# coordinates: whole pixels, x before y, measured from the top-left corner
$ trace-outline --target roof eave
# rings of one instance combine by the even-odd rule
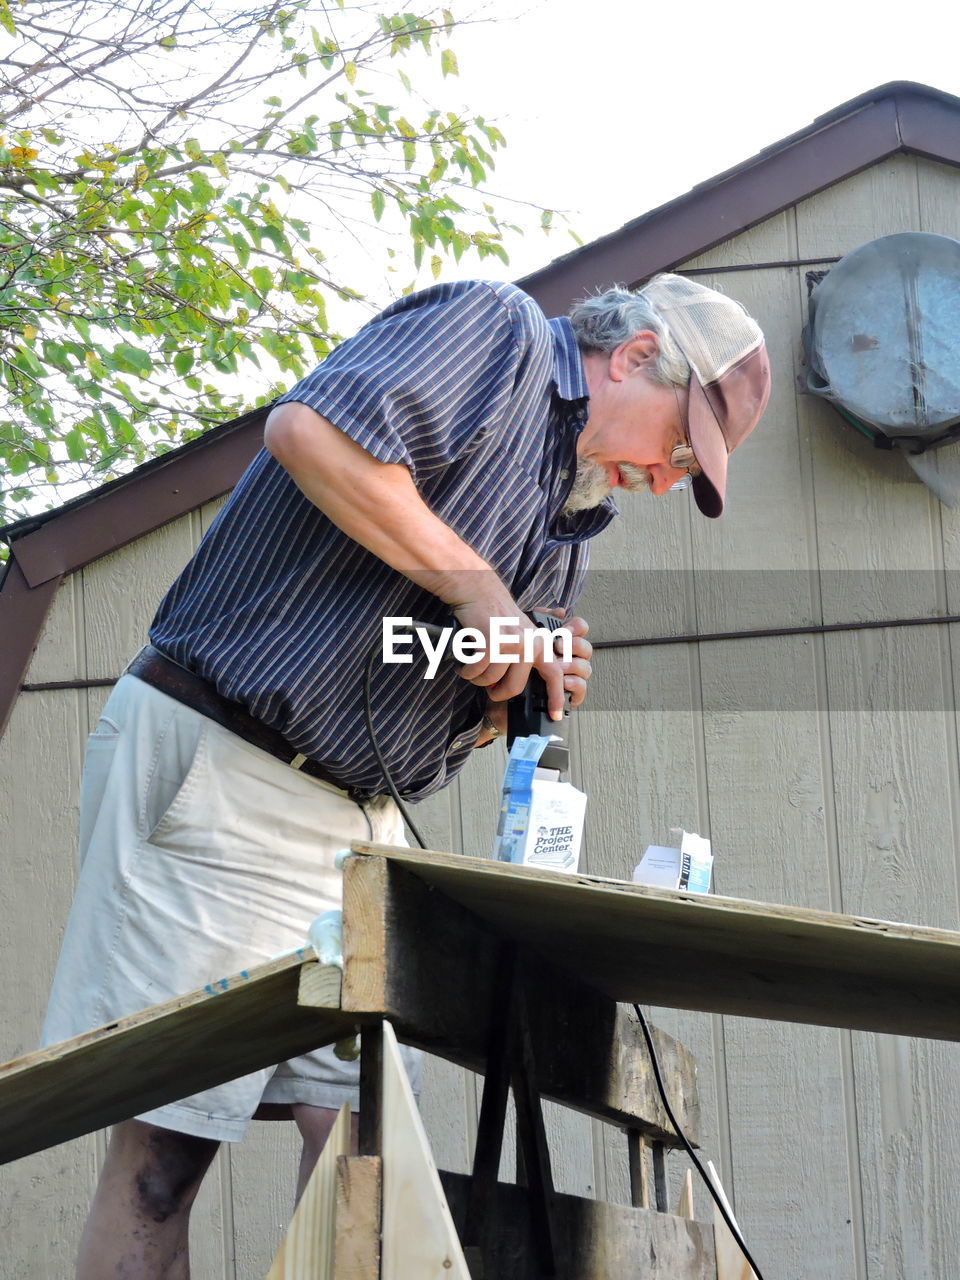
[[[956,127],[960,99],[910,82],[895,82],[854,99],[757,155],[602,238],[559,259],[518,282],[550,314],[564,313],[573,301],[588,292],[617,283],[635,284],[700,254],[801,201],[898,152],[920,154],[944,163],[960,165],[960,130]]]

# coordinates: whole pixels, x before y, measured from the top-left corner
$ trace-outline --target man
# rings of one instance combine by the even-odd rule
[[[690,476],[697,504],[710,517],[722,512],[728,455],[756,425],[770,390],[763,335],[736,302],[675,276],[661,276],[637,294],[617,289],[577,305],[569,317],[548,321],[533,301],[513,286],[475,282],[434,287],[390,306],[287,394],[269,416],[261,451],[157,612],[146,649],[119,682],[88,745],[81,819],[82,870],[44,1030],[45,1044],[66,1038],[303,943],[310,919],[340,901],[333,853],[356,837],[401,843],[402,827],[364,725],[363,666],[387,616],[457,622],[489,636],[492,618],[513,618],[518,651],[534,607],[569,614],[583,582],[589,541],[613,519],[616,487],[663,494]],[[189,1209],[220,1140],[239,1140],[257,1108],[287,1108],[305,1136],[301,1186],[343,1099],[356,1103],[356,1069],[323,1050],[148,1113],[116,1127],[81,1247],[79,1276],[186,1277]],[[523,690],[531,663],[492,660],[488,652],[462,669],[446,663],[428,681],[420,664],[375,668],[369,707],[388,770],[403,796],[416,802],[451,782],[473,749],[499,733],[506,699]],[[556,718],[566,690],[579,703],[590,671],[586,624],[577,619],[573,661],[537,658]]]

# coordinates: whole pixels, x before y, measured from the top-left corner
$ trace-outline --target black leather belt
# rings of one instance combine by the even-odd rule
[[[148,645],[136,655],[125,671],[217,723],[246,741],[303,773],[331,784],[357,800],[369,798],[365,793],[346,786],[322,765],[298,752],[279,732],[255,718],[239,703],[222,697],[211,683],[168,658],[153,646]]]

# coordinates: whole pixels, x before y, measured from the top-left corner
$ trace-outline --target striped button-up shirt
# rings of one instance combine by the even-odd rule
[[[586,417],[587,391],[582,362],[567,319],[547,320],[532,299],[510,284],[469,282],[436,286],[395,303],[339,348],[281,399],[308,404],[381,462],[405,464],[427,506],[495,569],[522,609],[571,607],[581,588],[587,559],[586,542],[616,514],[613,502],[569,516],[559,514],[573,478],[576,439]],[[276,459],[262,450],[245,474],[160,607],[149,632],[153,644],[278,731],[300,752],[319,761],[348,788],[370,795],[387,791],[364,727],[363,666],[372,645],[380,646],[385,615],[450,625],[450,608],[341,533],[301,492]],[[453,663],[443,663],[432,680],[414,645],[413,665],[375,664],[371,701],[377,737],[396,785],[410,799],[419,799],[445,786],[462,767],[480,731],[484,692],[460,678]]]

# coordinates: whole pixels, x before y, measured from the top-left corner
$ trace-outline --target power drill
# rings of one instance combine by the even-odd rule
[[[555,771],[557,781],[569,782],[570,778],[570,752],[566,737],[570,712],[569,695],[565,701],[563,720],[555,721],[549,718],[546,683],[535,669],[530,672],[525,690],[508,701],[507,746],[508,752],[516,739],[533,735],[559,739],[550,742],[539,757],[538,768]],[[553,615],[533,610],[529,615],[537,627],[555,631],[564,624]]]

